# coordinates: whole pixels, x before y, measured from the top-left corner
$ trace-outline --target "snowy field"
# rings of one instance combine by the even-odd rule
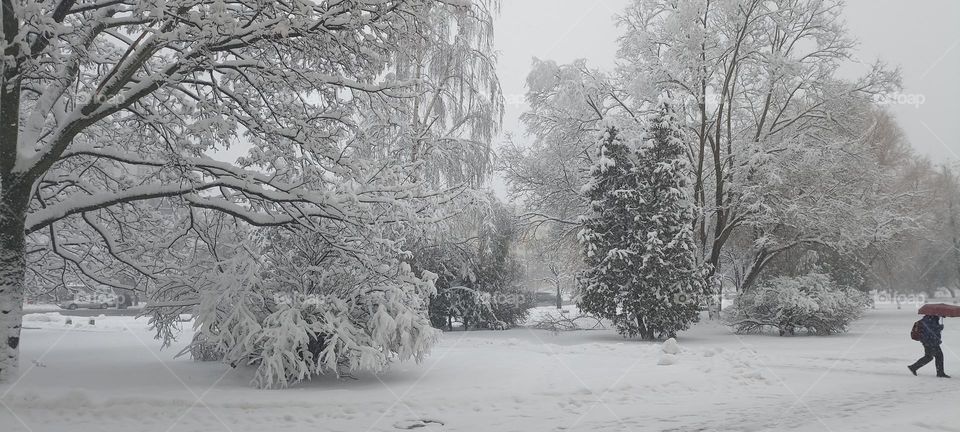
[[[197,363],[185,358],[173,359],[181,346],[160,350],[143,321],[127,317],[99,317],[94,327],[83,318],[66,327],[58,314],[28,314],[25,323],[20,379],[0,386],[0,431],[11,432],[329,431],[663,431],[960,431],[960,380],[934,379],[932,365],[913,378],[905,367],[921,355],[919,345],[909,339],[909,330],[916,317],[912,310],[888,307],[870,311],[847,335],[832,337],[735,336],[717,323],[702,323],[679,339],[682,350],[673,361],[663,361],[661,345],[624,340],[607,330],[554,334],[546,331],[527,329],[446,333],[432,355],[422,364],[399,364],[380,376],[358,376],[356,380],[326,377],[286,390],[258,390],[248,387],[250,371],[230,369],[219,363]],[[960,322],[948,320],[944,338],[948,372],[960,376]]]

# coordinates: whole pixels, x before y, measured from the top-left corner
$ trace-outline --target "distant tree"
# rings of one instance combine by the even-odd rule
[[[517,253],[517,249],[520,232],[514,207],[495,201],[488,220],[481,228],[478,266],[474,273],[476,277],[474,285],[489,298],[493,315],[493,326],[510,327],[521,325],[527,318],[529,309],[535,305],[535,299],[532,291],[523,285],[524,269]]]
[[[486,196],[456,218],[440,236],[428,239],[431,245],[422,241],[415,243],[414,266],[437,274],[437,291],[430,299],[430,317],[434,327],[452,329],[454,322],[458,322],[466,329],[473,327],[510,327],[522,324],[534,302],[533,296],[523,285],[523,269],[515,250],[519,232],[513,210],[492,196]]]
[[[554,292],[556,309],[562,309],[565,296],[569,298],[575,295],[576,275],[582,270],[583,262],[578,253],[573,253],[566,247],[565,242],[545,239],[536,243],[537,250],[535,258],[539,267],[539,272],[536,276],[538,281],[547,285]]]

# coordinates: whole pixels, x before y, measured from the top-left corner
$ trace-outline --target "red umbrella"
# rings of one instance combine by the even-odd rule
[[[919,309],[918,313],[922,315],[931,315],[943,317],[960,317],[960,306],[940,303],[941,304],[926,304]]]

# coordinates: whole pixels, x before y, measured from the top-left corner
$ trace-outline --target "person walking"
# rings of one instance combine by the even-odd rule
[[[921,330],[920,341],[924,348],[924,356],[912,365],[907,366],[911,373],[916,376],[918,370],[932,361],[936,360],[937,377],[944,378],[951,378],[944,372],[944,355],[941,347],[942,341],[942,332],[944,325],[940,323],[940,317],[933,315],[927,315],[920,320],[921,326]]]

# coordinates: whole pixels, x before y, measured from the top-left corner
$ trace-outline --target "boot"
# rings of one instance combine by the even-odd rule
[[[913,368],[915,367],[911,365],[909,367],[908,365],[908,370],[915,376],[917,376],[917,369]]]
[[[952,377],[946,374],[941,372],[942,373],[938,373],[937,377],[940,378],[950,378]]]

